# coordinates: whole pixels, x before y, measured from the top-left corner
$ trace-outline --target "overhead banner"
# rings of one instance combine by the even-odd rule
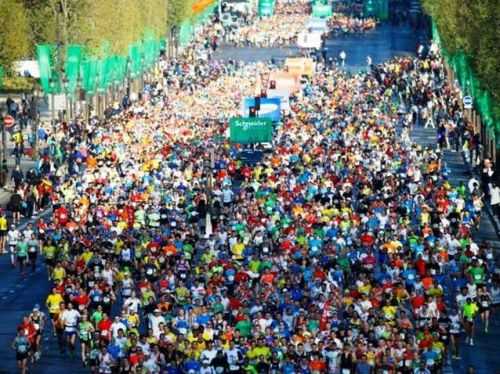
[[[322,34],[317,32],[311,33],[304,31],[299,34],[297,40],[297,45],[299,48],[310,49],[321,49],[322,43]]]
[[[289,73],[294,74],[301,76],[306,76],[310,78],[313,76],[315,69],[315,64],[313,60],[309,58],[287,58],[285,61],[285,68]]]
[[[266,97],[268,98],[260,98],[260,108],[257,112],[257,116],[260,118],[264,118],[269,119],[274,122],[279,122],[281,118],[281,103],[280,98],[276,97],[272,98]],[[247,97],[243,99],[241,112],[243,117],[248,117],[250,112],[250,108],[256,106],[256,101],[254,97]]]
[[[286,113],[287,114],[290,110],[290,91],[286,90],[274,89],[268,89],[267,92],[267,97],[270,98],[276,98],[280,99],[280,109]]]
[[[272,142],[273,130],[272,120],[264,118],[240,118],[236,117],[231,119],[230,120],[230,141],[234,143],[244,144],[267,143]]]
[[[270,73],[268,82],[269,86],[269,89],[273,89],[277,90],[281,92],[288,91],[289,96],[299,91],[300,89],[300,75],[284,71],[274,71]],[[268,94],[269,98],[271,96]],[[270,86],[274,85],[274,87]]]
[[[201,13],[215,2],[215,0],[198,0],[197,2],[196,0],[192,6],[192,9],[193,15],[197,15]]]

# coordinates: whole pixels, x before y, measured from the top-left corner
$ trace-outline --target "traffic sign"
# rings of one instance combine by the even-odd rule
[[[9,129],[13,127],[15,123],[15,120],[13,116],[8,115],[6,116],[5,116],[3,120],[5,128]]]
[[[470,96],[465,96],[463,99],[464,110],[465,109],[472,109],[473,105],[473,98]]]

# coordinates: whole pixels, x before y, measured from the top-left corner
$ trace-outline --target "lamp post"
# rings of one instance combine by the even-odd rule
[[[5,130],[4,117],[6,116],[7,112],[3,107],[0,107],[0,116],[2,136],[2,150],[1,154],[0,177],[0,187],[4,187],[6,183],[7,179],[7,173],[8,173],[6,157],[6,135]]]
[[[32,134],[33,138],[32,151],[32,157],[35,161],[38,157],[37,145],[38,141],[38,129],[40,117],[38,107],[38,99],[40,96],[40,91],[38,87],[36,87],[34,93],[34,98],[33,103],[35,106],[35,108],[32,108],[34,114],[34,118],[32,118]]]
[[[53,128],[55,128],[55,119],[56,121],[55,114],[55,93],[56,83],[53,77],[50,80],[50,85],[51,105],[51,123]]]
[[[2,166],[6,159],[6,146],[7,148],[6,141],[6,136],[4,118],[7,114],[7,112],[5,108],[1,107],[0,110],[1,129],[2,133],[2,151],[1,155],[2,161]]]
[[[62,83],[62,87],[65,94],[64,96],[65,98],[65,109],[63,113],[63,119],[64,121],[68,121],[69,119],[69,114],[68,107],[69,109],[68,102],[69,104],[68,95],[68,81],[66,77],[64,76],[63,75]]]

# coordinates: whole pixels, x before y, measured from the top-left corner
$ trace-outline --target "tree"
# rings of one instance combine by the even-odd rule
[[[4,67],[6,73],[12,72],[13,62],[25,58],[29,55],[30,43],[30,39],[28,18],[23,4],[17,0],[0,0],[0,23],[2,26],[0,30],[0,65]]]
[[[167,22],[169,27],[181,25],[180,24],[184,21],[192,16],[192,6],[195,0],[168,0],[168,11]]]
[[[500,103],[500,70],[497,63],[500,59],[500,34],[498,30],[500,19],[497,0],[478,0],[474,1],[462,0],[423,0],[424,8],[436,23],[444,46],[451,53],[462,51],[471,57],[471,65],[482,86],[488,90],[496,101]]]
[[[31,48],[33,56],[35,53],[36,45],[56,41],[56,33],[57,27],[56,18],[54,17],[53,10],[50,5],[50,0],[25,0],[23,1],[26,11],[28,17]]]

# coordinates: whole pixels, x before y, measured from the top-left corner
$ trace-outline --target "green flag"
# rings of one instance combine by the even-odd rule
[[[54,45],[43,44],[45,45],[37,45],[37,58],[39,67],[40,75],[40,83],[44,92],[47,93],[53,93],[55,87],[51,87],[51,80],[53,80],[53,73],[54,69],[53,62],[53,57]]]
[[[83,50],[81,45],[68,45],[66,49],[66,54],[65,71],[68,84],[66,89],[67,93],[73,94],[76,90],[79,76],[80,72],[80,66],[82,58]]]

